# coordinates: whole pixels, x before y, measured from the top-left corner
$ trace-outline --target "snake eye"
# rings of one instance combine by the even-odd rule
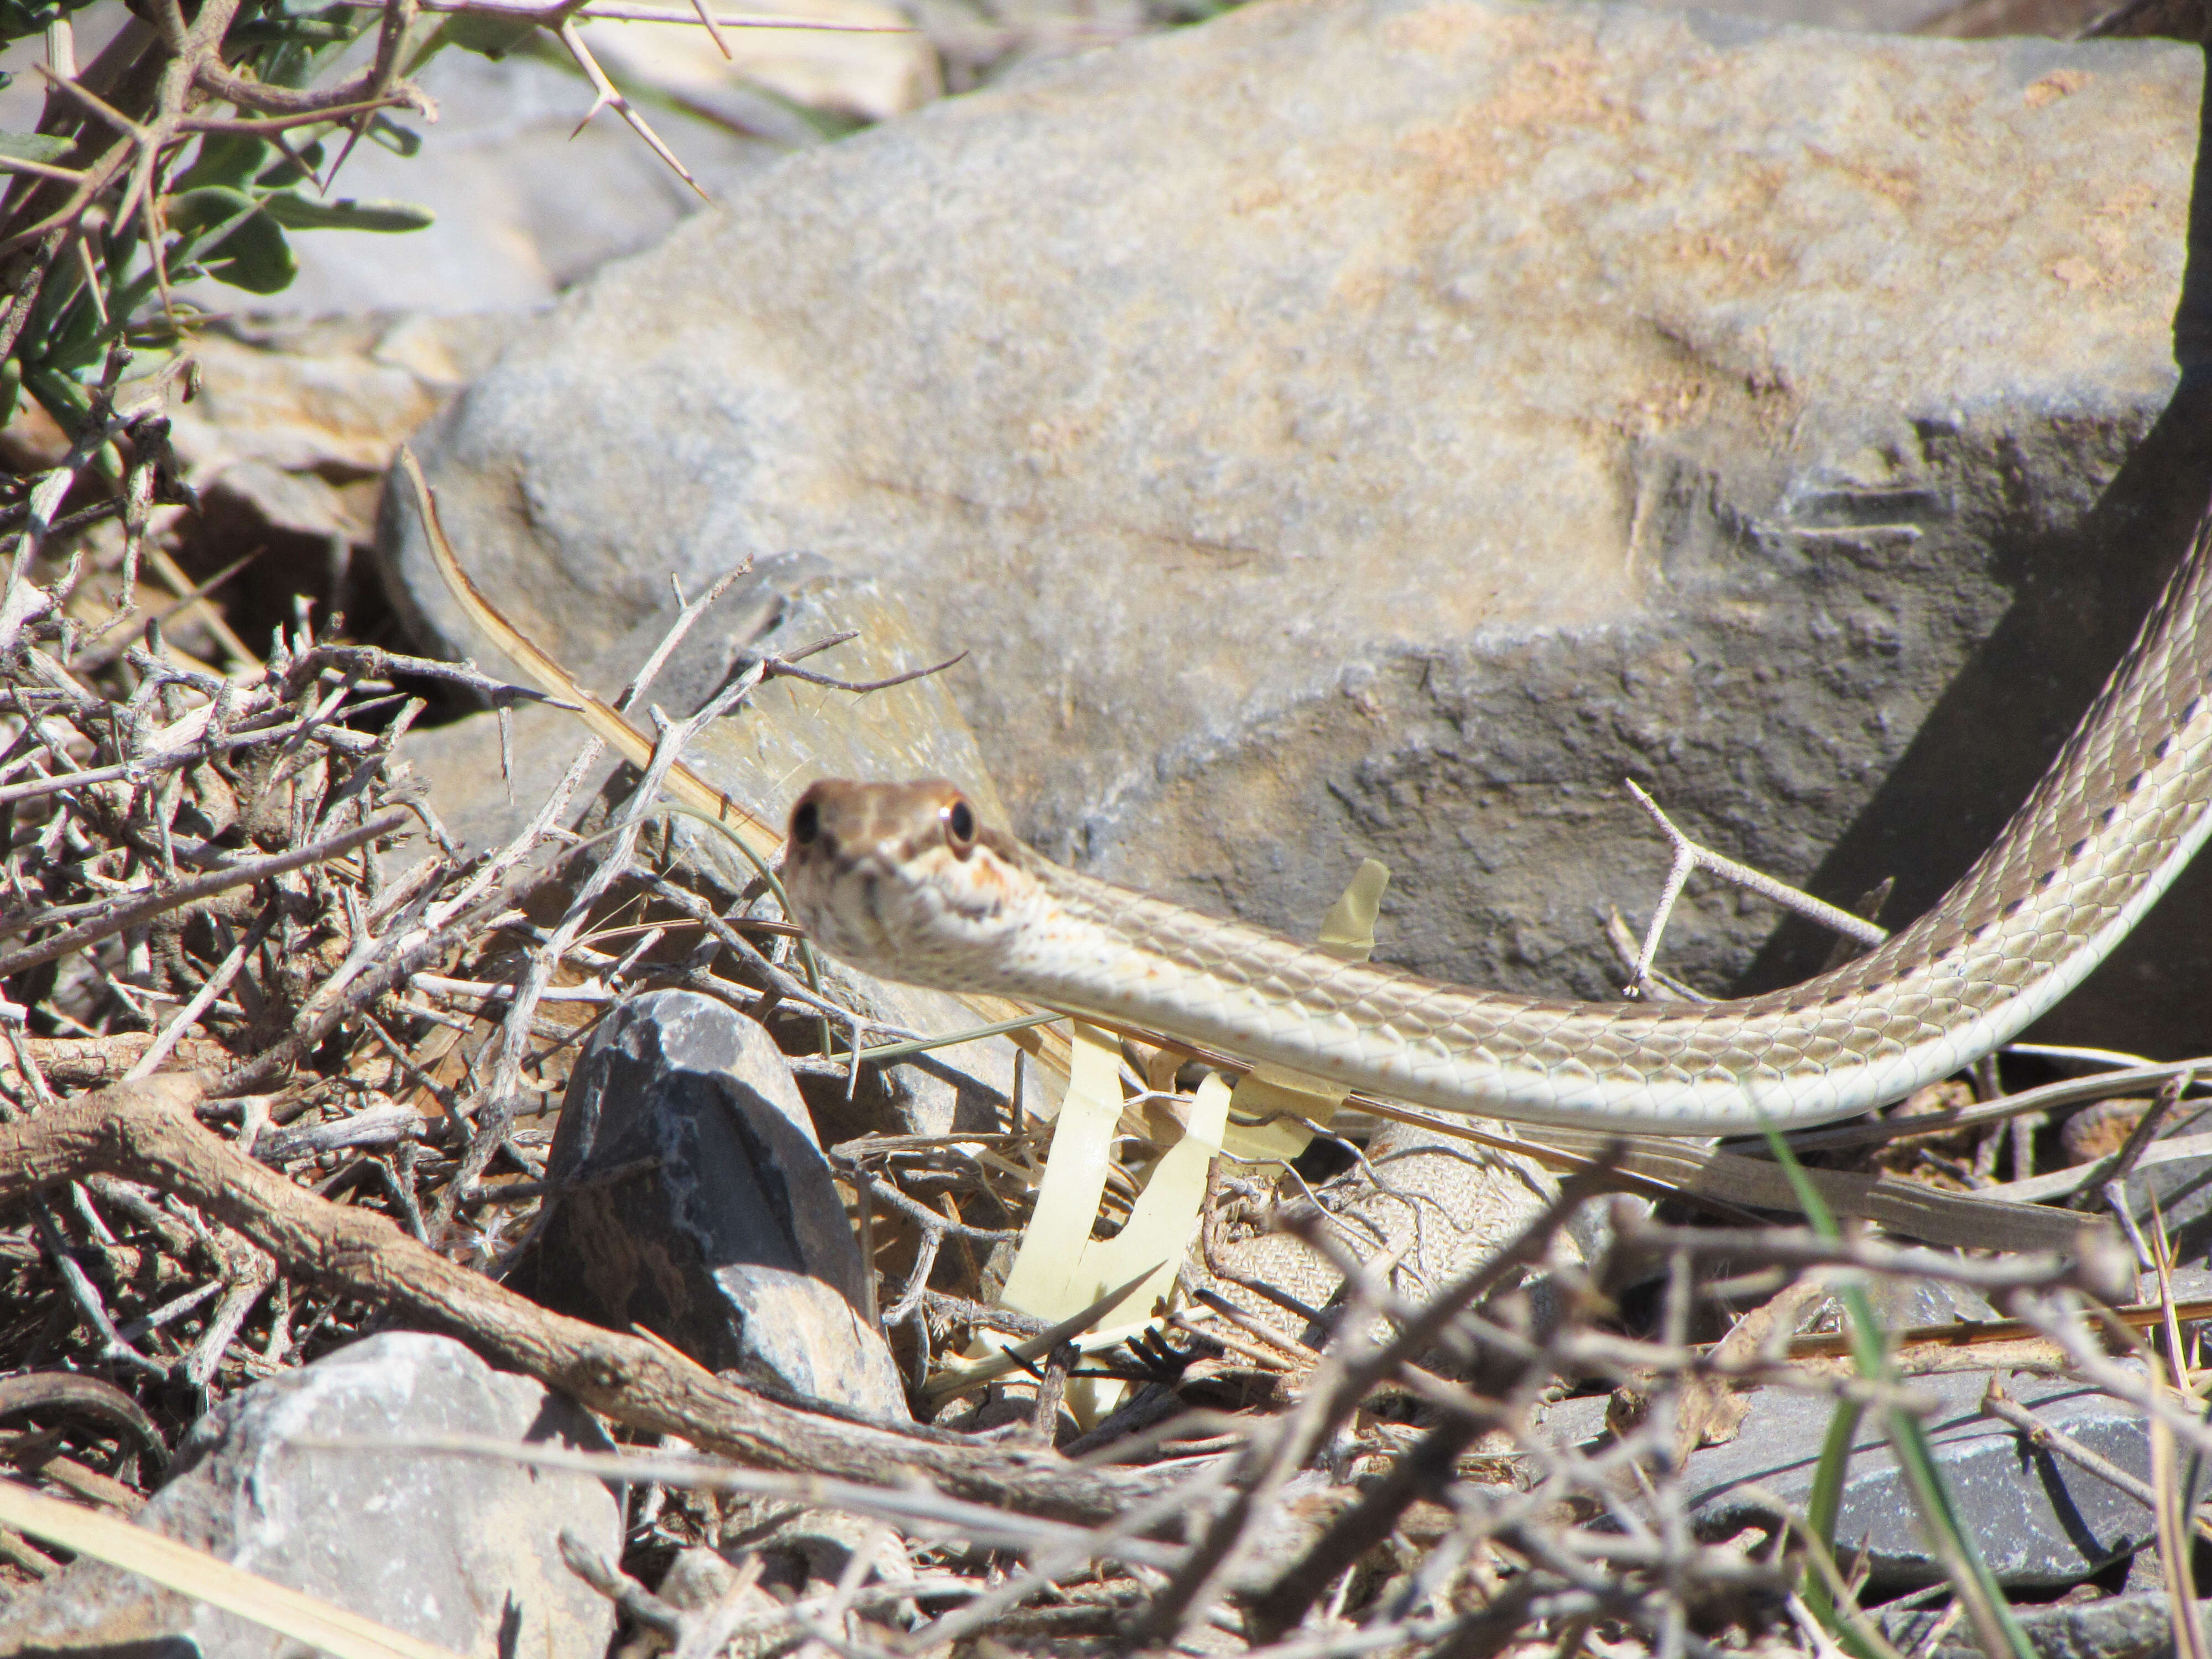
[[[964,799],[957,798],[942,811],[948,845],[956,854],[964,857],[975,845],[977,826],[972,809]]]
[[[819,827],[817,805],[812,799],[801,801],[792,815],[789,828],[789,838],[795,846],[804,847],[812,844],[817,836]]]

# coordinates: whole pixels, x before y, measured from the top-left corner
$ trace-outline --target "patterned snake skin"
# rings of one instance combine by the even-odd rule
[[[2203,529],[2074,738],[1999,838],[1934,910],[1868,955],[1788,990],[1713,1005],[1586,1004],[1463,988],[1358,962],[1073,873],[981,825],[951,785],[817,782],[794,805],[784,879],[802,925],[831,953],[884,977],[960,991],[990,991],[1145,1028],[1441,1110],[1557,1125],[1698,1135],[1820,1123],[1901,1097],[2004,1043],[2077,985],[2158,899],[2212,831],[2212,544]]]

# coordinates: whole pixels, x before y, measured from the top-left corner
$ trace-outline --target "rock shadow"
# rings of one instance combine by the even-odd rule
[[[1897,883],[1880,920],[1895,928],[1931,908],[1996,836],[2046,769],[2128,646],[2162,584],[2181,559],[2212,495],[2212,74],[2207,76],[2189,213],[2184,280],[2172,330],[2179,380],[2168,404],[2087,514],[2059,533],[2029,526],[1992,538],[1998,565],[2016,594],[2003,619],[1936,702],[1901,760],[1810,879],[1810,890],[1847,904],[1893,876]],[[2212,971],[2212,859],[2199,859],[2110,961],[2033,1030],[2034,1037],[2174,1056],[2202,1051],[2203,985]],[[1735,988],[1746,994],[1799,981],[1819,970],[1832,947],[1829,935],[1793,918],[1778,929]]]

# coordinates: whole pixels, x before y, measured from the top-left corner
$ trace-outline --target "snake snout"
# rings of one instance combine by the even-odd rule
[[[982,827],[965,795],[943,780],[885,785],[826,779],[812,785],[793,803],[782,878],[797,920],[823,949],[858,968],[908,982],[938,983],[965,978],[955,967],[998,919],[1003,896],[998,837]]]

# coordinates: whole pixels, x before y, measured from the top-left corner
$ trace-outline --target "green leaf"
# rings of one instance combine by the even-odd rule
[[[253,182],[265,191],[292,187],[307,180],[312,171],[319,172],[327,154],[322,140],[316,140],[295,150],[300,161],[296,164],[289,155],[285,155],[255,177]]]
[[[283,230],[254,198],[238,190],[218,186],[185,191],[166,204],[170,227],[185,234],[176,257],[200,264],[211,277],[252,293],[265,295],[280,292],[296,276],[296,261]]]
[[[0,0],[0,40],[9,40],[42,33],[51,24],[92,3],[92,0]]]
[[[384,112],[380,112],[372,118],[368,130],[369,139],[403,158],[410,158],[419,152],[422,141],[420,133],[393,120]]]
[[[1819,1546],[1832,1561],[1835,1546],[1835,1530],[1850,1451],[1863,1413],[1861,1403],[1849,1400],[1837,1401],[1807,1508],[1806,1525]],[[1800,1584],[1800,1595],[1818,1621],[1838,1638],[1841,1646],[1861,1659],[1874,1659],[1866,1644],[1845,1618],[1826,1575],[1809,1562]]]
[[[75,434],[90,410],[89,394],[70,377],[56,373],[42,365],[18,365],[23,385],[36,398],[64,433]]]
[[[0,155],[19,160],[52,163],[69,154],[76,143],[73,139],[35,133],[21,133],[0,130]]]
[[[286,190],[261,198],[262,208],[279,224],[292,229],[330,228],[396,234],[425,228],[434,223],[434,213],[426,207],[395,201],[316,200]]]
[[[182,192],[212,186],[241,187],[265,166],[273,149],[261,139],[241,134],[210,134],[204,137],[192,164],[177,180],[176,188]]]
[[[456,14],[448,17],[442,27],[442,41],[496,61],[525,43],[538,27],[532,21],[519,21],[478,14]]]
[[[266,84],[295,89],[303,88],[314,72],[315,50],[305,42],[290,39],[259,53],[258,73]]]

